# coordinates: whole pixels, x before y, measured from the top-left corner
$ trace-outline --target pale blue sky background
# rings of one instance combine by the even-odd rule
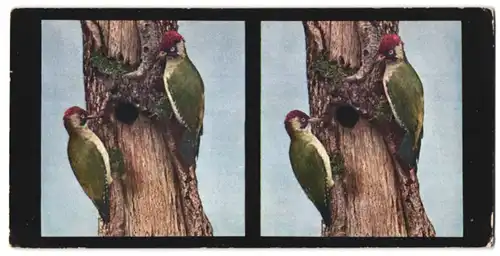
[[[437,236],[463,236],[462,185],[462,153],[461,36],[461,23],[457,21],[409,21],[400,23],[400,35],[405,43],[407,57],[418,73],[423,83],[425,96],[425,112],[424,123],[425,135],[423,139],[418,174],[422,199],[427,213],[435,228]],[[262,147],[261,180],[262,218],[261,228],[263,236],[319,236],[321,222],[320,215],[302,191],[292,172],[288,155],[289,139],[283,127],[283,121],[287,112],[293,109],[300,109],[309,114],[306,78],[305,49],[304,30],[301,22],[262,22],[262,29]]]
[[[205,84],[205,95],[206,99],[204,123],[204,134],[201,141],[197,172],[199,191],[205,211],[209,218],[213,227],[215,236],[244,236],[244,170],[244,118],[245,102],[244,98],[245,74],[244,22],[207,21],[180,21],[179,32],[185,37],[189,56],[200,72]],[[69,166],[66,150],[68,136],[63,126],[62,117],[64,111],[68,106],[77,105],[85,108],[84,96],[82,58],[82,36],[79,21],[42,21],[42,193],[41,208],[43,236],[97,236],[97,212],[78,184]]]

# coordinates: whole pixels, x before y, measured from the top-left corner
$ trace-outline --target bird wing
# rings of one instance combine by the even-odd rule
[[[325,163],[324,159],[321,155],[315,142],[298,140],[292,143],[290,150],[290,159],[294,173],[302,188],[308,197],[315,205],[320,212],[323,212],[326,206],[325,187],[327,179],[326,173],[331,172],[329,163]]]
[[[88,139],[81,136],[75,135],[76,136],[71,136],[68,145],[68,159],[69,157],[71,167],[78,181],[89,198],[90,198],[94,201],[102,200],[106,189],[108,175],[110,174],[109,156],[107,159],[107,151],[104,155],[101,149],[94,143]],[[94,136],[98,139],[95,133]]]
[[[171,95],[175,102],[171,102],[179,112],[186,123],[189,129],[198,131],[201,129],[204,113],[204,86],[203,81],[198,71],[187,56],[182,62],[177,65],[169,78],[167,78],[168,88]]]
[[[405,127],[418,137],[420,137],[422,132],[424,109],[424,105],[423,88],[422,83],[417,73],[409,63],[404,63],[406,64],[400,65],[386,84],[392,105],[393,105],[393,112],[396,108],[399,111],[393,115],[397,115]]]

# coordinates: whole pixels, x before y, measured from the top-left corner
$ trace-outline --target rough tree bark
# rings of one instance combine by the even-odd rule
[[[392,114],[383,93],[382,82],[383,67],[373,63],[381,35],[398,32],[398,22],[376,21],[303,21],[306,36],[307,72],[310,109],[311,116],[324,116],[326,120],[318,126],[313,127],[313,132],[326,147],[334,166],[335,185],[329,193],[333,224],[323,227],[321,236],[393,236],[431,237],[435,235],[434,228],[427,216],[420,198],[418,180],[402,170],[393,156],[397,143],[402,139],[402,131],[392,118]]]
[[[109,153],[114,181],[110,189],[110,211],[111,221],[107,224],[99,223],[99,235],[104,236],[212,236],[212,227],[203,210],[198,191],[194,166],[186,166],[176,152],[174,139],[179,129],[172,119],[152,119],[148,118],[152,106],[156,105],[164,91],[161,76],[164,66],[161,60],[156,60],[160,36],[167,30],[177,30],[177,21],[97,21],[87,20],[81,22],[83,37],[83,64],[86,107],[92,113],[104,113],[104,118],[89,122],[89,126],[104,143]],[[135,80],[121,78],[123,74],[134,70],[141,75]]]

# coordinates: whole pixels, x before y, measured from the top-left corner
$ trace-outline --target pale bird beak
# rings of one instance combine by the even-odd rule
[[[88,119],[94,119],[99,118],[103,116],[103,114],[98,114],[94,115],[89,115],[85,118]]]
[[[380,62],[385,59],[385,56],[382,54],[378,54],[376,58],[376,62]]]
[[[307,121],[310,123],[314,123],[318,122],[322,120],[322,118],[316,117],[312,117]]]
[[[162,51],[160,51],[159,54],[158,54],[156,59],[159,60],[159,59],[163,59],[167,54],[166,52]]]

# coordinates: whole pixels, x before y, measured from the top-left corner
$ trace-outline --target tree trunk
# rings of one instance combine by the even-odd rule
[[[157,104],[160,96],[164,94],[162,75],[165,63],[156,59],[160,37],[166,30],[177,30],[177,21],[87,21],[81,21],[83,36],[84,72],[86,109],[92,113],[103,113],[104,117],[95,121],[89,121],[89,126],[104,143],[110,155],[113,182],[110,188],[110,222],[106,224],[99,222],[99,235],[104,236],[212,236],[212,227],[203,210],[198,192],[195,171],[195,166],[186,166],[176,151],[175,139],[181,129],[172,117],[160,119],[150,118],[151,108]],[[135,80],[121,78],[123,74],[134,70]]]
[[[323,226],[322,236],[372,236],[379,237],[390,236],[394,237],[405,236],[431,237],[436,235],[434,229],[426,214],[420,198],[418,181],[415,176],[408,175],[394,158],[395,147],[402,139],[402,130],[394,121],[383,92],[382,81],[383,67],[376,65],[374,61],[381,35],[398,32],[398,22],[370,21],[303,21],[306,37],[308,91],[311,116],[325,116],[325,121],[318,127],[313,127],[313,132],[325,146],[332,161],[335,180],[335,186],[328,192],[333,222]]]

